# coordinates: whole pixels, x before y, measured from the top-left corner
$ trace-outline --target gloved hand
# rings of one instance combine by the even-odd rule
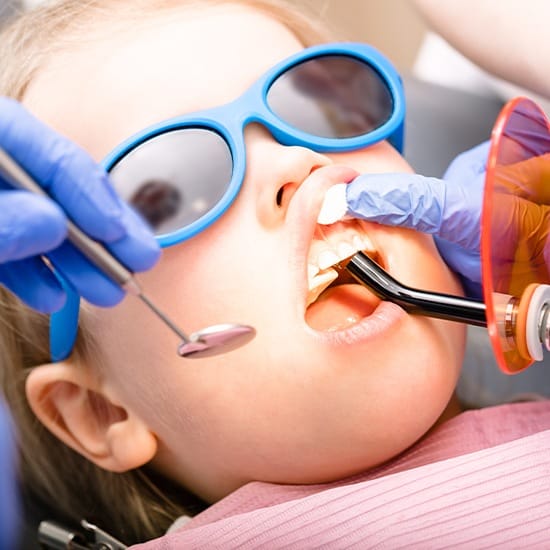
[[[548,185],[550,174],[550,153],[545,153],[538,156],[530,156],[517,162],[497,165],[494,175],[493,190],[491,200],[493,233],[497,236],[491,254],[493,286],[497,292],[508,293],[516,295],[530,284],[550,281],[550,189]],[[529,145],[527,156],[538,150]]]
[[[480,222],[486,164],[490,143],[485,142],[460,155],[451,163],[442,180],[414,174],[368,174],[360,176],[346,186],[347,214],[354,217],[390,225],[402,226],[433,234],[440,253],[448,265],[461,277],[466,293],[472,297],[481,298],[480,235]]]
[[[0,97],[0,146],[48,192],[62,208],[53,201],[25,191],[14,190],[0,176],[0,284],[8,288],[30,306],[42,312],[57,311],[65,302],[65,293],[60,283],[41,257],[45,255],[58,272],[70,283],[81,296],[96,305],[109,306],[119,303],[125,292],[99,271],[76,249],[67,241],[66,214],[85,232],[105,245],[131,271],[141,271],[151,268],[160,257],[160,249],[150,230],[134,211],[117,196],[110,184],[106,173],[83,150],[36,119],[16,101]]]
[[[18,489],[16,479],[16,464],[15,441],[12,424],[7,409],[3,401],[0,401],[0,466],[2,473],[2,483],[0,483],[0,548],[16,548],[20,546],[17,544],[19,531],[21,527],[19,520],[21,514]]]

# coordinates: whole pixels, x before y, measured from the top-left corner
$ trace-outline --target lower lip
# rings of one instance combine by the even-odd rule
[[[404,319],[407,317],[407,313],[400,307],[390,302],[383,301],[379,303],[371,314],[354,324],[349,326],[344,329],[331,331],[317,331],[306,325],[314,334],[317,340],[321,343],[329,345],[345,345],[347,346],[362,343],[366,343],[388,333]]]

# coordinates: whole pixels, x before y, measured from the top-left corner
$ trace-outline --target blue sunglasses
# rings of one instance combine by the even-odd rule
[[[242,96],[223,106],[169,119],[146,129],[128,139],[107,156],[103,163],[117,192],[145,218],[153,229],[161,246],[166,247],[185,241],[208,227],[222,215],[235,200],[244,179],[246,162],[244,131],[246,125],[255,122],[265,126],[276,140],[283,145],[303,146],[319,152],[343,152],[366,147],[386,139],[401,152],[403,144],[405,101],[400,77],[389,61],[375,49],[365,44],[349,43],[319,45],[305,49],[276,65],[251,86]],[[79,297],[65,282],[68,298],[64,308],[51,316],[50,333],[50,352],[53,360],[61,360],[70,354],[76,338],[79,310]]]

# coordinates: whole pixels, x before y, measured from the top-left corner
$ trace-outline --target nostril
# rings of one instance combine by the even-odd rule
[[[278,208],[287,207],[290,200],[296,190],[299,186],[299,184],[289,182],[280,187],[277,192],[276,197],[276,204]],[[317,170],[326,165],[323,164],[319,164],[313,166],[309,172],[308,176]]]
[[[276,201],[277,207],[281,208],[285,208],[288,204],[291,198],[298,186],[297,184],[293,183],[288,183],[279,188],[276,195]]]
[[[278,207],[281,207],[282,205],[284,190],[284,186],[278,190],[276,197],[276,203]]]
[[[310,171],[309,174],[310,175],[316,171],[317,170],[327,165],[325,164],[320,164],[313,166]]]

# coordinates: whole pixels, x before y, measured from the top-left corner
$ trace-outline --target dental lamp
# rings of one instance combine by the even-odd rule
[[[548,119],[539,106],[528,98],[518,97],[508,102],[503,108],[493,128],[487,165],[481,221],[481,252],[483,301],[410,288],[398,282],[373,260],[361,252],[354,255],[344,266],[351,275],[381,298],[396,303],[411,313],[487,327],[494,354],[500,369],[507,374],[517,373],[543,359],[543,347],[550,351],[550,179],[550,132]]]

